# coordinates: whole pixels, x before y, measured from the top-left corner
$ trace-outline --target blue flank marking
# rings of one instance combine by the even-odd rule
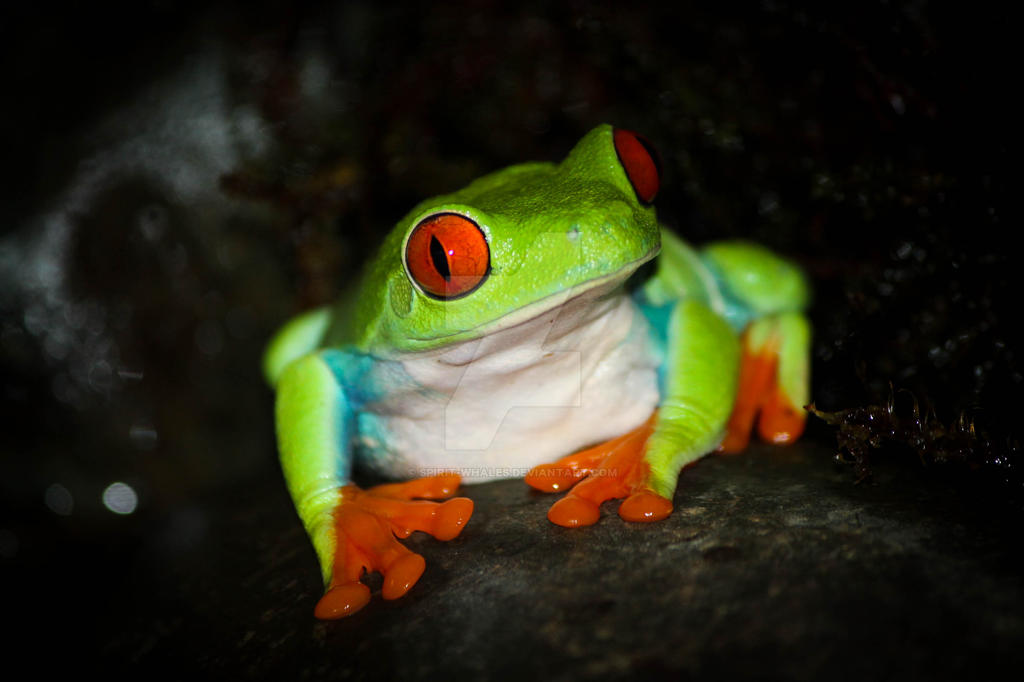
[[[350,351],[335,349],[328,349],[320,352],[321,356],[331,370],[342,389],[347,403],[353,411],[360,411],[364,405],[379,396],[380,392],[373,390],[371,383],[365,380],[370,376],[376,362],[371,356]]]
[[[647,302],[640,289],[634,295],[635,302],[647,320],[651,330],[651,338],[659,358],[657,375],[659,395],[664,396],[666,388],[667,342],[668,325],[675,303],[670,303],[659,306]]]
[[[371,465],[391,457],[385,445],[390,439],[390,434],[384,427],[382,417],[371,410],[363,409],[368,405],[379,401],[395,391],[412,388],[416,384],[399,362],[384,360],[362,353],[345,349],[329,349],[319,352],[340,385],[343,400],[338,418],[345,422],[341,431],[344,443],[340,444],[338,470],[350,472],[354,450],[361,462]],[[366,438],[378,444],[374,447],[368,447],[364,442]],[[348,480],[348,475],[340,477]]]

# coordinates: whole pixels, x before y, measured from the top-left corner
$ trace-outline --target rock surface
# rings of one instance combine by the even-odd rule
[[[684,472],[673,515],[663,523],[644,525],[622,523],[608,503],[602,521],[587,529],[565,530],[544,519],[552,498],[529,490],[519,479],[463,488],[476,502],[475,516],[459,539],[443,544],[417,532],[407,544],[428,559],[426,574],[405,598],[389,603],[379,599],[379,577],[371,604],[350,619],[324,623],[311,618],[320,591],[315,559],[280,485],[271,480],[198,505],[195,512],[210,524],[199,543],[173,553],[151,542],[133,559],[133,580],[93,631],[103,669],[184,679],[432,679],[456,676],[613,680],[643,674],[680,679],[963,679],[1024,665],[1024,579],[1020,572],[1019,534],[976,497],[910,468],[881,471],[875,484],[855,484],[850,468],[832,463],[830,449],[810,442],[787,449],[757,446],[738,456],[710,456]]]

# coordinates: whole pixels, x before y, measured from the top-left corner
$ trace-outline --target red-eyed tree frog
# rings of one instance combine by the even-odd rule
[[[263,370],[276,391],[276,426],[281,463],[290,494],[319,557],[326,589],[314,612],[325,620],[350,615],[370,601],[370,589],[359,580],[365,570],[383,573],[383,598],[399,598],[418,581],[426,563],[396,540],[421,529],[444,541],[457,537],[474,511],[470,499],[452,496],[461,483],[523,475],[534,489],[567,493],[549,509],[548,519],[565,527],[597,523],[600,503],[621,497],[619,516],[634,523],[667,518],[681,469],[709,452],[743,450],[756,423],[761,438],[777,443],[793,442],[802,433],[808,396],[810,327],[803,313],[810,290],[800,270],[762,247],[742,242],[714,243],[698,251],[658,224],[652,203],[661,183],[657,157],[644,137],[603,124],[587,134],[561,163],[525,163],[491,173],[457,191],[419,203],[392,230],[354,288],[336,304],[305,313],[284,326],[268,347]],[[351,483],[355,461],[381,474],[406,481],[362,489]],[[644,264],[651,277],[637,282]]]

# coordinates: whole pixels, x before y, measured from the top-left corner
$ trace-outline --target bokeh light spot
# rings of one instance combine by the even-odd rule
[[[47,507],[53,512],[62,516],[69,516],[73,512],[74,504],[73,496],[67,488],[59,483],[54,483],[47,488],[44,494],[44,501]]]
[[[103,491],[102,500],[105,507],[112,512],[123,515],[131,514],[135,511],[138,503],[138,497],[133,488],[122,482],[114,482]]]

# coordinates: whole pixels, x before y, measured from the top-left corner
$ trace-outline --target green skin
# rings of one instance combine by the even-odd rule
[[[575,294],[596,285],[623,284],[612,292],[625,295],[626,280],[644,263],[657,258],[652,277],[641,285],[630,279],[632,299],[649,321],[652,353],[657,354],[659,402],[656,424],[646,450],[651,490],[671,500],[681,468],[713,450],[720,442],[735,399],[741,348],[738,333],[748,328],[748,348],[756,351],[770,337],[777,348],[779,387],[796,407],[807,403],[809,327],[801,312],[808,299],[808,288],[800,271],[759,246],[736,242],[714,244],[698,252],[658,225],[654,208],[639,201],[612,145],[612,128],[604,124],[587,134],[560,164],[529,163],[494,172],[453,193],[422,202],[395,226],[353,290],[335,306],[314,310],[288,323],[273,340],[264,359],[264,371],[277,393],[276,422],[282,466],[295,506],[318,552],[325,580],[329,581],[336,540],[331,515],[341,501],[340,487],[349,483],[363,411],[404,389],[402,376],[383,382],[372,370],[498,332],[564,304],[569,290]],[[491,253],[491,274],[482,286],[466,296],[444,301],[427,296],[411,281],[402,259],[409,232],[425,215],[451,211],[471,217],[485,234]]]

